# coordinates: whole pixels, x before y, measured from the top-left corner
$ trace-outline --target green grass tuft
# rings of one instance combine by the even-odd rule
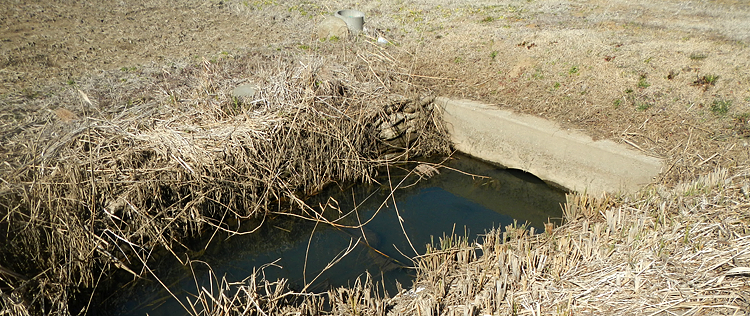
[[[707,54],[699,52],[694,52],[690,54],[689,58],[692,60],[702,60],[708,57]]]
[[[646,77],[645,75],[641,75],[639,80],[637,84],[637,87],[643,89],[644,89],[650,86],[650,84],[646,81]]]
[[[718,100],[714,100],[710,107],[711,112],[716,115],[724,115],[728,113],[729,109],[732,104],[732,100],[720,100],[716,99]]]
[[[652,104],[644,102],[640,102],[636,103],[636,110],[641,111],[645,111],[652,107]]]

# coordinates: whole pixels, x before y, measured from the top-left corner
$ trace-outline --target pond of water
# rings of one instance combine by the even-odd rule
[[[533,176],[519,171],[502,169],[490,164],[464,156],[458,155],[446,161],[439,174],[421,178],[412,172],[402,183],[403,175],[417,164],[412,164],[402,169],[390,168],[391,182],[387,177],[377,178],[381,185],[360,185],[344,189],[335,186],[308,202],[329,215],[350,214],[335,223],[354,227],[366,222],[361,228],[334,228],[330,225],[287,216],[269,217],[256,233],[228,238],[216,236],[200,260],[209,264],[214,274],[233,282],[241,281],[263,264],[274,263],[263,270],[267,279],[287,278],[292,289],[300,290],[309,284],[308,291],[324,291],[333,286],[348,285],[368,271],[391,296],[395,294],[397,281],[408,288],[414,275],[409,258],[425,252],[427,243],[437,242],[440,237],[453,234],[474,238],[495,227],[503,227],[514,222],[527,223],[540,233],[547,221],[559,221],[565,197],[562,191],[552,188]],[[139,285],[135,295],[122,305],[120,315],[173,315],[182,313],[182,307],[158,284]],[[156,272],[179,298],[196,292],[196,284],[206,287],[208,271],[203,264],[195,264],[192,268],[157,268]],[[328,270],[323,271],[328,264],[348,248],[354,249]],[[390,197],[391,188],[400,183],[400,188]]]

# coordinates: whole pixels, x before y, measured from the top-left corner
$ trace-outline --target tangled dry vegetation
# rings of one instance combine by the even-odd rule
[[[750,215],[746,211],[750,198],[747,182],[750,177],[750,169],[730,170],[722,169],[671,189],[655,187],[638,196],[594,199],[585,195],[570,195],[564,213],[566,224],[537,235],[522,225],[512,225],[492,231],[477,241],[455,236],[444,237],[423,255],[413,258],[418,276],[412,287],[391,298],[383,296],[368,274],[348,288],[339,288],[317,294],[287,291],[284,280],[266,281],[258,271],[244,281],[234,284],[215,278],[214,286],[201,292],[186,309],[205,311],[205,315],[264,315],[281,314],[314,315],[328,313],[334,315],[567,315],[590,314],[623,315],[744,315],[750,312],[750,237]]]
[[[565,210],[566,225],[530,237],[527,231],[514,226],[488,234],[480,245],[463,240],[444,240],[442,248],[434,250],[418,260],[421,274],[413,289],[401,296],[394,308],[397,314],[428,315],[566,315],[591,314],[622,315],[743,315],[750,312],[750,251],[747,179],[749,169],[729,171],[720,169],[693,182],[680,185],[674,190],[655,188],[638,197],[615,199],[593,199],[584,195],[570,195]]]
[[[102,73],[73,85],[31,89],[3,96],[0,127],[0,315],[74,314],[96,303],[96,292],[114,272],[148,278],[148,262],[156,249],[185,250],[190,237],[237,229],[241,221],[274,209],[305,211],[303,200],[333,182],[368,181],[393,148],[378,141],[375,122],[387,120],[425,89],[490,102],[519,111],[544,116],[597,137],[619,139],[646,153],[664,158],[667,166],[657,184],[636,196],[595,199],[584,195],[572,195],[566,207],[565,224],[537,235],[514,226],[492,232],[477,242],[450,236],[425,255],[414,258],[419,276],[412,287],[392,298],[384,297],[367,275],[352,286],[317,294],[290,292],[284,280],[265,280],[259,271],[240,283],[219,279],[184,306],[194,314],[213,315],[241,314],[426,315],[472,314],[527,315],[555,314],[734,315],[750,314],[750,214],[750,192],[747,141],[749,126],[746,31],[742,27],[718,27],[720,19],[736,26],[748,15],[744,7],[733,9],[712,2],[693,8],[686,2],[614,1],[615,7],[604,2],[514,1],[511,5],[451,3],[437,9],[430,0],[400,4],[388,15],[376,1],[367,5],[368,23],[398,45],[380,49],[368,43],[306,42],[277,45],[284,52],[256,50],[187,64],[125,68]],[[282,1],[287,7],[270,5],[273,1],[231,2],[249,8],[250,21],[303,20],[294,30],[308,28],[325,8],[316,4]],[[448,144],[438,122],[429,115],[420,121],[423,132],[406,155],[446,152]],[[262,86],[255,98],[238,100],[229,95],[232,88],[248,81]],[[692,24],[706,16],[714,22],[707,31]],[[662,21],[642,12],[671,17],[672,21]],[[400,48],[419,52],[420,58],[401,52]]]
[[[305,199],[329,184],[371,180],[378,167],[409,156],[445,153],[449,148],[445,132],[424,101],[405,97],[417,93],[400,77],[387,70],[399,67],[386,51],[362,43],[346,56],[337,59],[259,51],[186,65],[149,69],[124,69],[101,73],[76,86],[61,87],[33,100],[19,96],[16,104],[10,97],[3,106],[13,113],[2,118],[2,187],[0,191],[0,249],[0,296],[4,311],[13,314],[68,314],[86,310],[114,271],[128,271],[132,278],[149,277],[149,260],[158,249],[166,249],[179,258],[187,239],[217,231],[235,231],[244,219],[262,218],[267,211],[306,212]],[[400,150],[378,138],[378,125],[406,107],[423,114],[411,122],[423,132]],[[261,86],[254,98],[232,97],[232,89],[247,80]]]

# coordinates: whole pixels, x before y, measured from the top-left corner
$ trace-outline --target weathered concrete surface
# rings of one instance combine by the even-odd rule
[[[657,158],[644,155],[625,146],[608,140],[595,141],[583,134],[561,129],[557,124],[537,117],[517,114],[474,101],[439,98],[435,102],[441,110],[456,149],[467,154],[511,168],[527,171],[548,182],[579,192],[586,192],[593,195],[600,195],[604,193],[631,193],[637,191],[652,181],[662,169],[662,161]]]

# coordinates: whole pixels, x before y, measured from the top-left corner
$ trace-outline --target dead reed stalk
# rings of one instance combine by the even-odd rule
[[[3,141],[0,196],[0,264],[3,310],[23,313],[63,315],[87,309],[101,281],[114,271],[126,271],[134,278],[144,277],[156,249],[166,249],[180,259],[179,252],[188,249],[187,239],[220,231],[236,232],[243,220],[263,216],[269,211],[305,210],[304,200],[332,183],[370,180],[377,167],[387,164],[375,124],[410,104],[410,94],[389,69],[399,69],[392,61],[379,61],[364,50],[348,59],[285,55],[255,51],[241,57],[140,71],[136,74],[113,71],[89,79],[76,88],[61,88],[45,99],[2,107],[19,110],[16,117],[3,117],[0,134]],[[426,105],[419,105],[419,136],[401,149],[408,155],[445,152],[449,147],[443,130]],[[230,90],[244,81],[256,82],[261,88],[253,98],[233,98]],[[61,118],[56,113],[74,113]]]
[[[453,238],[442,239],[442,246],[418,258],[420,274],[412,289],[394,298],[393,314],[463,315],[468,314],[497,315],[587,314],[630,315],[741,315],[750,311],[749,281],[750,275],[750,217],[747,211],[750,200],[747,193],[748,169],[739,169],[732,171],[719,170],[671,190],[656,188],[637,197],[593,199],[584,195],[571,195],[566,208],[566,225],[532,236],[514,226],[488,233],[482,242],[475,244]]]

